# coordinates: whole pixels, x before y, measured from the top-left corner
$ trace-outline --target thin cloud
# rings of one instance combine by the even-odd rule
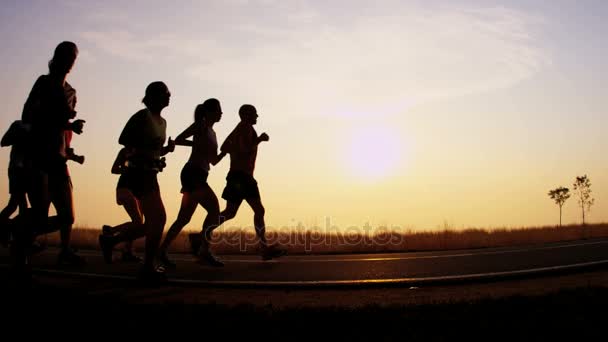
[[[154,53],[160,50],[168,52],[161,57],[179,62],[186,75],[237,88],[255,83],[254,96],[266,96],[286,93],[283,99],[293,105],[301,105],[313,98],[322,107],[379,108],[402,108],[403,103],[411,104],[443,98],[473,94],[510,87],[531,77],[550,64],[550,55],[543,47],[537,34],[542,18],[504,7],[480,8],[437,7],[429,8],[393,3],[391,7],[366,16],[353,14],[336,25],[323,13],[322,8],[303,3],[294,11],[284,4],[266,1],[269,20],[264,21],[242,15],[242,24],[213,33],[213,39],[197,38],[195,32],[187,38],[177,34],[154,35],[150,33],[135,35],[127,28],[110,32],[90,31],[83,33],[83,38],[105,52],[133,61],[151,62],[157,58]],[[229,8],[251,6],[251,2],[235,1]],[[199,32],[200,37],[211,37],[204,32]]]
[[[185,61],[193,65],[194,61],[204,61],[208,59],[209,51],[214,51],[215,53],[226,50],[215,41],[210,39],[192,39],[186,38],[173,34],[165,34],[159,35],[153,38],[145,38],[134,34],[127,30],[118,30],[114,31],[100,32],[90,31],[81,33],[82,38],[96,47],[102,52],[131,61],[137,62],[156,63],[160,60],[173,61]]]

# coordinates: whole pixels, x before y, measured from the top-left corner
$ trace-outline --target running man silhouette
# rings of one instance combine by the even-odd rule
[[[174,151],[175,142],[169,138],[167,146],[163,146],[166,139],[166,121],[161,115],[162,110],[169,105],[171,95],[166,85],[162,82],[156,81],[147,86],[143,102],[146,108],[137,112],[129,119],[120,136],[119,143],[133,152],[127,158],[126,170],[123,174],[128,180],[126,186],[139,201],[144,221],[144,225],[131,225],[114,236],[103,234],[99,235],[99,243],[106,261],[111,260],[113,247],[120,242],[131,241],[145,236],[145,250],[144,263],[138,274],[139,281],[152,285],[167,281],[163,270],[155,266],[155,261],[166,220],[166,212],[163,204],[157,179],[157,175],[164,167],[164,155]]]
[[[178,235],[185,225],[189,223],[199,203],[208,212],[203,224],[203,230],[219,225],[219,205],[217,197],[207,182],[210,166],[219,163],[226,153],[217,154],[218,146],[216,134],[213,128],[214,124],[220,121],[222,114],[220,102],[216,99],[212,98],[197,106],[194,115],[194,122],[175,139],[176,145],[191,146],[192,150],[188,161],[184,166],[180,174],[182,198],[180,210],[177,218],[170,228],[160,248],[159,259],[166,267],[175,268],[175,264],[167,257],[167,251],[170,245]],[[209,253],[199,256],[201,261],[214,266],[222,266],[223,264]],[[192,136],[193,140],[186,140]]]
[[[0,213],[0,243],[7,247],[10,237],[10,216],[19,208],[19,215],[24,215],[28,207],[26,195],[26,188],[29,180],[28,175],[30,170],[30,166],[25,154],[25,143],[30,127],[22,122],[21,119],[13,122],[2,138],[0,144],[2,147],[11,146],[8,171],[10,199],[7,205]]]
[[[22,117],[22,122],[31,126],[29,138],[26,144],[26,158],[31,159],[32,167],[27,192],[32,207],[31,212],[30,229],[21,229],[22,233],[27,234],[17,250],[23,251],[23,247],[31,244],[31,240],[35,234],[44,234],[59,230],[61,239],[61,250],[58,257],[58,264],[81,266],[85,264],[85,260],[76,254],[70,247],[70,240],[74,215],[71,179],[67,168],[66,131],[72,131],[78,134],[82,133],[84,120],[69,121],[75,118],[76,90],[65,80],[75,64],[79,48],[72,42],[64,41],[56,47],[53,57],[49,63],[49,73],[38,78],[33,87],[24,106]],[[49,207],[52,202],[58,215],[48,218]],[[18,253],[15,258],[24,262],[24,253]]]
[[[116,190],[116,201],[119,206],[123,206],[131,220],[114,227],[106,225],[102,226],[102,234],[112,236],[132,226],[137,226],[142,227],[143,223],[141,204],[139,200],[131,191],[131,175],[128,171],[127,162],[133,152],[127,148],[122,148],[119,152],[111,168],[111,174],[120,174]],[[133,253],[133,240],[126,240],[120,261],[127,262],[139,262],[143,260]],[[105,260],[108,264],[113,261],[110,254],[103,257],[111,257]]]
[[[254,212],[254,226],[260,245],[260,252],[263,260],[267,260],[285,255],[287,250],[279,246],[268,244],[265,234],[265,223],[264,219],[265,209],[262,204],[257,182],[253,176],[259,143],[269,141],[269,137],[265,132],[258,136],[253,126],[257,123],[258,114],[254,105],[246,104],[240,107],[239,114],[241,121],[229,135],[221,147],[221,153],[230,154],[230,169],[226,178],[227,184],[221,196],[228,202],[225,210],[220,213],[220,224],[235,217],[243,199],[247,202]],[[210,247],[211,235],[216,226],[206,227],[202,234],[189,234],[193,250],[199,249],[199,255],[205,256],[209,259],[218,259],[211,254]]]

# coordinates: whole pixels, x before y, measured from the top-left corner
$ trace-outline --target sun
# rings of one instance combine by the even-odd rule
[[[403,142],[396,128],[385,125],[372,125],[374,126],[357,127],[353,129],[349,136],[345,145],[344,158],[349,174],[360,180],[367,181],[378,181],[394,175],[398,170],[404,158],[404,153]]]

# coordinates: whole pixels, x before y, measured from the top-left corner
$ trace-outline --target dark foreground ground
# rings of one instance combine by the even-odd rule
[[[175,337],[185,333],[196,339],[249,340],[254,338],[315,341],[320,340],[442,340],[451,341],[456,339],[493,341],[500,340],[549,340],[604,341],[608,332],[608,270],[597,270],[590,272],[518,280],[411,288],[325,289],[233,289],[172,286],[156,288],[142,288],[133,283],[94,279],[61,278],[38,275],[32,287],[15,288],[6,277],[0,278],[5,328],[21,322],[36,322],[36,326],[49,323],[56,327],[52,330],[55,334],[62,325],[92,328],[90,337],[111,332],[116,335],[119,326],[132,333],[156,334],[166,330]]]

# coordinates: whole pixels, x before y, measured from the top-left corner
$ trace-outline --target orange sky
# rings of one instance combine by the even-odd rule
[[[232,1],[188,2],[171,10],[153,1],[144,11],[136,4],[69,2],[56,6],[44,4],[12,4],[3,11],[1,36],[7,47],[0,52],[3,109],[0,124],[6,128],[17,118],[35,78],[46,71],[46,64],[56,43],[68,39],[78,43],[81,53],[69,80],[78,91],[78,115],[87,121],[84,135],[73,138],[74,149],[88,158],[84,166],[71,164],[78,225],[118,224],[128,217],[114,202],[116,179],[109,171],[118,148],[117,137],[128,118],[140,108],[145,86],[152,81],[165,80],[173,95],[171,105],[163,114],[168,122],[168,135],[175,137],[191,123],[194,106],[212,96],[221,100],[225,118],[215,127],[221,143],[237,122],[237,108],[244,103],[254,103],[261,115],[256,130],[269,133],[271,141],[260,146],[256,174],[267,211],[268,226],[322,225],[327,216],[338,226],[389,225],[411,228],[514,226],[549,225],[558,223],[558,208],[547,196],[548,189],[571,185],[577,175],[589,174],[596,203],[588,217],[591,222],[607,221],[608,170],[606,138],[606,45],[599,33],[608,29],[598,13],[608,13],[604,4],[590,10],[564,1],[563,6],[523,5],[496,6],[474,1],[412,5],[396,1],[380,2],[371,9],[361,1],[292,3],[269,1]],[[170,222],[175,218],[180,201],[179,173],[188,156],[187,148],[180,148],[168,158],[168,166],[159,178]],[[222,193],[228,166],[227,160],[211,170],[209,183],[218,195]],[[574,197],[564,206],[564,223],[581,221]],[[252,226],[252,212],[245,206],[230,226]],[[200,208],[188,228],[199,228],[204,214]],[[8,200],[8,181],[4,170],[0,190]],[[0,163],[8,164],[9,148],[0,151]],[[24,19],[33,25],[16,31]],[[70,19],[70,30],[59,24]],[[571,9],[561,13],[556,7]]]

